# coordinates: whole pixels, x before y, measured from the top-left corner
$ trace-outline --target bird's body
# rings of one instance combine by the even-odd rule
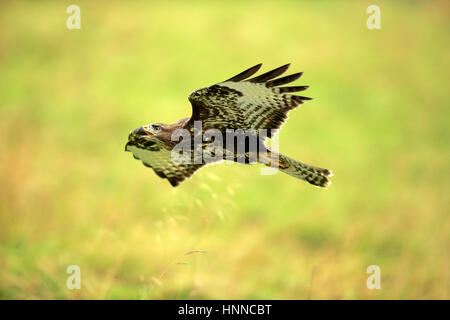
[[[298,79],[302,73],[298,73],[285,77],[274,79],[286,71],[290,65],[286,65],[249,80],[245,80],[258,71],[261,65],[259,64],[223,82],[192,92],[189,97],[192,107],[192,116],[170,124],[155,123],[137,128],[131,132],[125,150],[132,152],[134,157],[153,169],[160,177],[168,179],[171,184],[175,186],[206,164],[227,160],[243,163],[259,162],[269,166],[278,167],[281,171],[320,187],[326,187],[330,182],[327,177],[331,175],[331,171],[301,163],[285,156],[271,151],[265,144],[266,138],[270,138],[286,119],[289,111],[311,98],[289,94],[293,92],[306,90],[307,86],[278,87]],[[183,150],[183,161],[176,157],[178,150]]]

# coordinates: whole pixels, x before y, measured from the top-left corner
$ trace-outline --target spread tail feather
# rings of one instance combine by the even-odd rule
[[[332,183],[331,182],[328,177],[331,177],[333,174],[330,170],[317,167],[306,164],[292,159],[284,155],[279,154],[279,170],[289,175],[306,181],[313,185],[325,188]]]

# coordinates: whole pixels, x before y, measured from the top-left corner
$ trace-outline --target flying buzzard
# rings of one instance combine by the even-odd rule
[[[288,68],[288,64],[253,78],[248,79],[260,69],[261,63],[223,82],[193,92],[188,96],[192,106],[192,114],[190,118],[185,118],[171,124],[155,123],[140,127],[130,132],[125,150],[133,153],[134,158],[142,161],[144,165],[153,169],[157,175],[168,180],[172,186],[176,186],[181,182],[192,175],[195,171],[206,164],[223,160],[232,160],[236,162],[252,163],[257,162],[270,166],[277,166],[279,170],[292,176],[306,181],[315,186],[326,187],[331,183],[328,177],[332,175],[331,171],[299,162],[288,157],[271,151],[265,144],[266,138],[271,138],[275,130],[279,129],[287,117],[287,113],[310,98],[291,94],[291,93],[305,90],[309,86],[282,86],[298,79],[303,73],[297,73],[279,78]],[[221,154],[208,162],[204,158],[193,162],[196,145],[192,142],[212,129],[223,134],[225,142],[214,146],[220,147]],[[180,141],[186,140],[190,147],[189,161],[175,161],[173,152],[180,140],[174,139],[174,133],[182,130],[189,134]],[[227,143],[228,133],[238,130],[246,133],[243,148],[239,149],[235,145]],[[212,141],[204,141],[201,137],[200,149],[204,151],[212,145]],[[249,142],[253,137],[257,142],[257,148],[252,148]],[[195,128],[199,122],[201,126],[200,131]],[[209,149],[213,157],[215,152]],[[256,153],[256,158],[251,159]]]

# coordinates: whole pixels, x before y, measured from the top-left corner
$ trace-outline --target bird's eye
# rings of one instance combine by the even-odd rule
[[[153,124],[152,125],[152,129],[155,131],[160,131],[161,130],[161,126]]]

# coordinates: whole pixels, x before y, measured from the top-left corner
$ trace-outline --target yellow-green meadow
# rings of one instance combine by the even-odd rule
[[[209,1],[2,1],[0,8],[0,299],[450,299],[450,152],[448,79],[449,75],[449,4],[445,1],[313,1]],[[295,159],[335,171],[331,186],[325,191],[284,174],[261,175],[261,165],[220,164],[203,168],[176,189],[123,150],[130,130],[151,122],[172,122],[192,114],[188,96],[193,90],[220,82],[262,61],[262,73],[290,62],[290,72],[305,72],[295,85],[311,85],[302,95],[314,98],[292,112],[279,134],[279,151]],[[376,3],[381,9],[381,30],[368,30],[366,7]],[[81,8],[81,29],[68,30],[66,8],[73,3]],[[71,264],[81,267],[81,289],[67,289],[67,269]],[[373,264],[381,269],[381,289],[368,290],[366,269]]]

